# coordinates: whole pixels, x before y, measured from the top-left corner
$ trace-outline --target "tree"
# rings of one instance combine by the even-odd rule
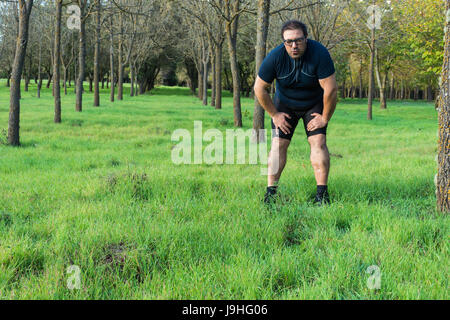
[[[16,43],[16,51],[11,76],[10,99],[9,126],[8,129],[8,143],[13,146],[19,146],[20,144],[19,130],[20,126],[20,85],[28,41],[29,20],[33,5],[33,0],[18,0],[19,8],[19,28],[18,37]]]
[[[100,42],[101,34],[100,36],[101,28],[101,11],[102,7],[101,4],[101,0],[96,0],[97,5],[96,18],[96,30],[95,34],[96,38],[95,46],[94,61],[94,100],[93,105],[97,107],[98,106],[100,105],[99,84],[99,72],[100,46]]]
[[[233,99],[234,121],[234,125],[237,127],[242,127],[242,119],[240,93],[241,89],[239,71],[239,65],[237,59],[237,46],[238,24],[240,15],[246,11],[250,11],[249,7],[251,1],[243,0],[225,0],[223,1],[213,0],[209,2],[213,7],[217,15],[223,18],[225,21],[226,39],[227,37],[229,59],[233,83]]]
[[[401,32],[403,36],[397,41],[395,41],[399,53],[408,61],[412,68],[408,69],[408,75],[413,70],[415,74],[415,86],[419,85],[423,85],[425,94],[428,100],[432,100],[433,96],[433,89],[438,87],[438,81],[442,66],[444,47],[443,39],[444,33],[442,28],[445,18],[442,13],[445,9],[445,2],[441,0],[400,0],[392,2],[395,17],[398,23]]]
[[[364,43],[366,44],[369,50],[370,63],[368,72],[369,76],[368,105],[367,119],[372,121],[372,113],[373,101],[375,90],[375,78],[376,52],[381,49],[377,47],[379,40],[384,38],[391,34],[395,24],[392,24],[388,17],[386,20],[383,16],[388,10],[391,10],[389,2],[378,0],[371,0],[367,1],[363,0],[348,0],[349,5],[346,10],[343,11],[343,15],[350,27],[354,30],[355,34],[354,40],[357,44]]]
[[[85,66],[86,54],[86,40],[85,25],[87,17],[87,0],[77,0],[77,3],[80,9],[80,18],[79,41],[79,47],[78,60],[79,66],[77,82],[76,87],[76,106],[75,110],[81,113],[82,109],[83,89],[83,82],[85,78],[85,72],[86,64]]]
[[[54,51],[53,80],[54,78],[54,105],[55,109],[54,114],[54,123],[61,123],[61,107],[60,84],[60,64],[61,58],[60,60],[61,52],[61,27],[62,5],[62,0],[55,0],[56,14],[55,32]]]
[[[257,74],[264,58],[266,54],[267,40],[268,31],[269,25],[270,11],[270,7],[271,3],[270,0],[258,0],[257,25],[256,50],[255,63],[255,73]],[[255,96],[254,108],[253,125],[253,129],[254,129],[252,138],[253,142],[264,142],[266,137],[262,134],[260,129],[264,129],[264,110],[259,103],[258,99]]]
[[[438,111],[439,133],[439,139],[438,144],[439,148],[438,159],[438,171],[436,181],[437,209],[442,212],[450,212],[450,207],[449,197],[450,189],[450,179],[449,181],[450,173],[450,134],[449,130],[450,120],[450,92],[449,88],[450,82],[450,72],[449,74],[450,65],[450,0],[446,0],[446,12],[445,43],[444,60],[442,69]]]

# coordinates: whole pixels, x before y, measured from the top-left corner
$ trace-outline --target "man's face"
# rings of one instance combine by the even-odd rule
[[[284,31],[283,36],[285,42],[284,43],[286,50],[290,57],[294,59],[300,58],[304,53],[306,49],[307,45],[307,40],[304,36],[303,32],[300,28],[295,30],[288,30]],[[293,42],[289,45],[285,40],[289,40],[300,39],[298,38],[303,39],[302,43]]]

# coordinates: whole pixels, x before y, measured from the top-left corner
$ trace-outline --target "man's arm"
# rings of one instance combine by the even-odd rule
[[[257,98],[259,102],[263,108],[269,115],[272,119],[276,127],[282,130],[286,134],[290,133],[291,125],[286,121],[285,117],[291,118],[287,113],[278,112],[272,101],[269,94],[267,90],[271,85],[263,80],[258,76],[257,76],[254,87],[254,91]]]
[[[322,115],[315,113],[311,114],[316,117],[310,121],[307,126],[308,131],[313,131],[317,129],[325,127],[330,120],[335,110],[337,101],[337,85],[336,81],[335,74],[323,79],[320,79],[319,82],[324,91],[323,100],[324,106],[323,110]]]

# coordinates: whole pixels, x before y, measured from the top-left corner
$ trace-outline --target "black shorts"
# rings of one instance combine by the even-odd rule
[[[323,100],[311,108],[305,111],[299,111],[290,108],[280,102],[279,99],[275,99],[274,104],[278,112],[283,112],[288,114],[292,117],[290,119],[286,117],[286,121],[291,125],[290,133],[288,134],[283,133],[281,129],[278,130],[278,134],[272,119],[271,121],[272,131],[272,137],[277,137],[286,139],[291,140],[298,123],[301,117],[303,119],[304,129],[307,136],[308,137],[319,134],[325,134],[326,136],[327,124],[325,127],[317,129],[313,131],[307,131],[307,124],[314,118],[313,113],[317,113],[322,114],[323,110]]]

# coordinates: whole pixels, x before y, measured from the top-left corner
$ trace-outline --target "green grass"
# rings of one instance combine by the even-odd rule
[[[124,100],[110,104],[106,88],[101,94],[101,108],[92,107],[93,93],[84,94],[84,109],[82,113],[75,112],[75,97],[72,89],[62,99],[62,124],[53,124],[53,102],[50,90],[44,89],[41,100],[36,98],[36,86],[32,84],[21,100],[21,148],[0,145],[0,298],[13,299],[311,299],[449,299],[449,217],[436,212],[433,179],[436,171],[437,115],[432,103],[414,102],[389,102],[387,111],[374,104],[374,121],[366,121],[366,100],[340,101],[328,131],[328,144],[332,157],[329,188],[333,204],[324,208],[313,207],[310,200],[315,190],[315,181],[309,159],[309,148],[301,123],[293,139],[280,187],[282,198],[275,208],[267,209],[261,203],[266,181],[258,165],[174,165],[171,160],[171,133],[179,127],[193,132],[193,120],[203,120],[203,129],[218,128],[223,132],[233,126],[232,99],[226,92],[222,110],[204,106],[184,88],[156,88],[151,94],[130,98],[126,90]],[[0,86],[0,129],[7,129],[9,92],[2,80]],[[66,284],[70,276],[65,270],[71,265],[78,265],[81,271],[81,290],[69,290]],[[367,287],[369,265],[377,265],[381,271],[381,290],[372,290]],[[244,129],[251,128],[253,100],[243,98]],[[271,124],[266,116],[266,129]]]

